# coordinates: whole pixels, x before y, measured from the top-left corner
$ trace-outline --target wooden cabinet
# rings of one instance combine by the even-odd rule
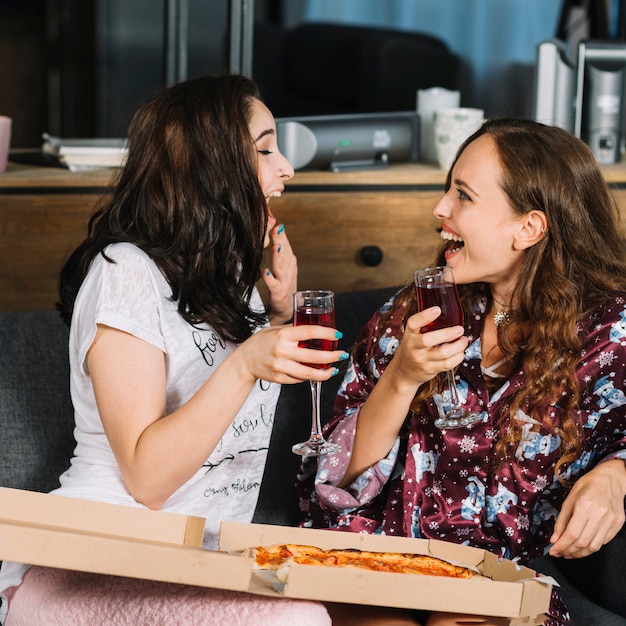
[[[337,291],[356,290],[401,284],[411,279],[413,270],[432,261],[441,239],[437,232],[438,221],[430,213],[442,193],[445,174],[436,167],[422,164],[391,166],[387,169],[337,173],[323,172],[298,172],[281,197],[272,199],[270,207],[279,221],[285,223],[288,236],[299,261],[299,284],[301,288],[325,288]],[[87,221],[109,184],[112,172],[107,170],[73,173],[57,168],[27,166],[10,163],[6,172],[0,174],[0,310],[52,309],[57,299],[58,273],[65,259],[84,235]],[[626,163],[604,167],[605,176],[612,187],[621,209],[624,228],[626,233]],[[371,255],[364,260],[362,251],[368,247]]]
[[[410,279],[414,270],[432,261],[441,240],[436,230],[438,223],[430,214],[442,191],[396,190],[392,191],[342,190],[338,191],[310,192],[299,191],[286,193],[280,201],[272,201],[271,208],[278,220],[284,222],[290,241],[299,261],[299,284],[301,288],[327,288],[335,291],[356,290],[401,284]]]

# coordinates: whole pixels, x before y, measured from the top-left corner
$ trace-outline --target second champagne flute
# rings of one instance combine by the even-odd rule
[[[422,333],[463,324],[463,311],[458,294],[451,267],[447,266],[439,266],[416,271],[414,276],[416,291],[418,312],[437,305],[441,310],[441,315],[431,323],[421,329]],[[459,398],[453,371],[448,369],[447,374],[451,400],[451,407],[446,411],[445,415],[435,420],[435,425],[440,428],[454,428],[468,426],[483,419],[480,413],[468,411],[462,404]]]
[[[309,290],[294,292],[294,326],[303,325],[317,325],[336,328],[333,291]],[[307,441],[296,444],[291,448],[294,453],[304,456],[320,456],[339,452],[342,447],[338,444],[326,441],[321,432],[320,400],[321,388],[321,382],[310,380],[310,384],[312,399],[312,424],[310,437]],[[328,340],[312,339],[300,343],[301,347],[311,348],[321,350],[335,350],[337,346],[337,340]],[[321,369],[328,366],[306,363],[309,366]]]

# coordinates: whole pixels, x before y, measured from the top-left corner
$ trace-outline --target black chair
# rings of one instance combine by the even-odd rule
[[[288,30],[269,23],[260,22],[255,25],[254,34],[253,76],[261,87],[263,98],[276,117],[416,110],[416,90],[437,86],[459,90],[461,61],[439,38],[421,33],[389,29],[321,23],[305,23]]]

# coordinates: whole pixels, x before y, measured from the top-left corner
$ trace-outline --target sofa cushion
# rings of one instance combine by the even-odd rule
[[[559,592],[570,612],[575,626],[626,626],[626,601],[624,597],[624,569],[626,565],[626,532],[623,527],[619,534],[608,544],[602,547],[600,551],[582,559],[558,559],[548,556],[544,556],[529,564],[539,572],[554,578],[559,582]]]
[[[67,467],[75,444],[73,436],[73,413],[69,391],[68,330],[57,313],[52,311],[10,313],[0,314],[0,486],[46,492],[58,486],[58,477]]]

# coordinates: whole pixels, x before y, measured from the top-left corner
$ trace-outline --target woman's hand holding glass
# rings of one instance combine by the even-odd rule
[[[455,367],[462,361],[468,340],[462,327],[450,327],[422,334],[421,329],[440,316],[439,308],[430,308],[407,317],[404,334],[389,364],[367,398],[359,413],[358,426],[349,466],[340,486],[348,485],[368,468],[387,456],[403,426],[418,389],[441,372]]]
[[[292,446],[295,453],[307,456],[317,456],[338,451],[340,447],[325,441],[321,433],[319,391],[322,382],[339,372],[332,363],[349,358],[348,353],[342,350],[326,350],[304,347],[308,343],[335,346],[341,335],[336,329],[315,324],[273,326],[262,329],[240,345],[233,355],[249,373],[253,382],[259,379],[282,384],[288,384],[309,381],[313,400],[311,435],[308,441]]]
[[[414,394],[420,386],[433,378],[441,372],[454,368],[463,360],[468,341],[461,326],[448,327],[422,334],[421,329],[439,317],[440,311],[438,307],[433,307],[410,316],[407,320],[404,336],[389,367],[393,367],[394,379],[397,385],[406,386]]]
[[[246,374],[252,380],[260,379],[281,384],[291,384],[309,380],[325,381],[337,373],[333,364],[348,358],[348,353],[342,350],[323,351],[298,346],[303,342],[313,340],[336,341],[340,335],[336,329],[315,325],[303,326],[281,325],[262,329],[240,345],[235,354]],[[320,367],[312,367],[306,363],[314,364]]]
[[[463,310],[454,279],[452,268],[448,266],[436,266],[415,271],[414,278],[418,310],[423,310],[437,306],[441,315],[421,330],[424,334],[444,328],[463,326]],[[443,429],[462,427],[476,423],[482,419],[481,413],[465,408],[457,390],[454,371],[450,368],[446,370],[450,400],[443,413],[435,422],[436,426]]]

